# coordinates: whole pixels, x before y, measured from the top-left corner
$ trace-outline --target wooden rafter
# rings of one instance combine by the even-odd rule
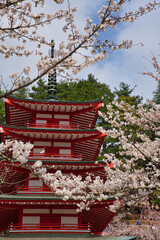
[[[20,105],[13,102],[6,98],[5,101],[8,106],[12,106],[19,109],[24,111],[25,109],[25,111],[33,114],[35,111],[25,107],[21,106]]]

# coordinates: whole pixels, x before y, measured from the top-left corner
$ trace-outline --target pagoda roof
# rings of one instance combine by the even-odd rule
[[[28,99],[20,97],[18,97],[11,95],[9,95],[5,98],[7,99],[11,99],[15,100],[14,99],[18,101],[30,102],[34,102],[37,103],[35,102],[39,103],[37,102],[46,103],[66,103],[71,104],[76,103],[74,104],[78,103],[83,104],[91,103],[102,102],[102,99],[101,98],[99,99],[90,100],[86,101],[63,101],[51,99],[34,99],[28,98]]]
[[[43,165],[47,167],[47,169],[51,169],[50,168],[57,170],[57,169],[64,170],[62,169],[73,170],[84,170],[95,169],[104,168],[106,166],[106,162],[102,160],[98,161],[94,162],[96,161],[55,161],[53,162],[45,160],[44,162],[43,160]],[[12,166],[16,166],[16,168],[19,164],[19,162],[12,163],[8,162],[6,162],[6,165]],[[28,164],[34,164],[35,162],[34,160],[30,160],[29,159]],[[23,164],[20,168],[22,169],[23,168]],[[0,157],[0,159],[3,159],[3,157]]]
[[[71,140],[78,141],[84,141],[101,138],[105,136],[106,135],[102,133],[96,129],[88,129],[90,130],[82,129],[68,129],[44,128],[37,128],[21,127],[10,125],[4,123],[0,123],[1,129],[1,133],[12,136],[12,137],[16,137],[20,139],[31,140],[31,139],[36,140],[47,140],[49,141],[54,140],[58,140],[73,141]]]
[[[76,129],[49,129],[51,128],[44,129],[40,128],[40,129],[35,128],[21,127],[14,126],[5,124],[4,123],[0,123],[1,129],[1,133],[5,134],[7,137],[7,139],[16,139],[26,141],[30,141],[36,146],[41,146],[41,143],[44,147],[44,140],[45,142],[45,146],[49,146],[51,147],[53,142],[56,141],[60,142],[63,141],[67,142],[72,142],[73,144],[74,150],[74,154],[83,155],[82,157],[82,161],[95,161],[97,157],[100,148],[103,140],[106,135],[106,134],[101,132],[96,129],[88,130],[80,129],[82,130]]]
[[[89,129],[94,128],[95,123],[97,118],[98,111],[102,106],[103,108],[103,104],[101,99],[83,102],[78,101],[76,102],[58,101],[40,100],[26,99],[9,96],[5,99],[6,107],[6,120],[8,124],[19,126],[25,126],[26,123],[33,122],[33,117],[37,114],[38,114],[43,118],[51,118],[52,114],[69,115],[72,120],[72,124],[75,125],[79,125],[81,129]]]
[[[3,203],[3,199],[5,201],[4,203],[9,202],[15,203],[15,200],[17,205],[18,203],[18,201],[28,201],[29,204],[32,204],[31,200],[32,201],[47,201],[51,203],[52,205],[52,201],[56,201],[63,202],[65,205],[69,200],[72,204],[76,204],[76,202],[80,202],[82,200],[75,200],[71,197],[66,201],[64,201],[61,197],[56,195],[53,192],[53,195],[49,194],[41,195],[43,194],[32,194],[28,195],[22,194],[14,194],[16,195],[10,194],[11,195],[4,194],[0,194],[0,204],[4,204]],[[111,201],[115,200],[115,198],[111,196],[108,196],[108,199],[106,200],[97,201],[92,204],[99,202],[100,204],[101,202],[108,203],[106,202]],[[95,201],[96,199],[98,197],[95,197]]]
[[[54,162],[48,161],[44,160],[46,161],[43,161],[43,166],[45,166],[49,172],[54,172],[61,169],[62,173],[70,173],[84,175],[87,173],[94,173],[95,176],[99,176],[104,177],[106,174],[104,169],[106,165],[106,162],[102,161],[93,162],[89,161],[72,162],[58,161]],[[20,170],[19,167],[19,162],[12,163],[8,162],[5,162],[5,166],[12,166],[13,170],[14,171],[16,172],[17,167],[19,171],[23,169],[24,172],[25,168],[23,165],[20,165]],[[17,182],[21,180],[22,181],[21,176],[23,173],[23,171],[21,175],[18,171],[16,175],[15,173],[11,179],[17,178]],[[30,161],[29,159],[28,164],[34,164],[35,161]]]
[[[103,180],[106,176],[106,174],[104,169],[107,163],[103,161],[91,162],[82,161],[78,163],[76,162],[71,163],[71,162],[45,162],[47,161],[43,162],[43,166],[47,167],[48,172],[54,173],[58,170],[62,171],[63,174],[68,174],[72,173],[75,175],[80,175],[85,178],[87,173],[88,175],[89,173],[92,175],[101,177]],[[10,167],[10,171],[7,176],[7,183],[13,183],[11,184],[3,185],[1,188],[3,194],[8,194],[17,192],[16,187],[18,182],[20,185],[24,184],[25,178],[25,173],[29,171],[22,164],[21,166],[19,162],[12,163],[3,161],[4,165],[4,166],[8,167],[8,170]],[[28,164],[33,164],[33,162],[29,161]],[[53,192],[49,193],[52,194],[52,193]],[[34,174],[33,177],[34,179]]]
[[[23,98],[19,98],[11,96],[5,98],[5,103],[11,105],[20,109],[23,109],[31,113],[38,112],[48,112],[46,113],[52,112],[71,113],[84,110],[98,108],[102,107],[102,99],[87,101],[65,101],[47,100],[27,99]]]

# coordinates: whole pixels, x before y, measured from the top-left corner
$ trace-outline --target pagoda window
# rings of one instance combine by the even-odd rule
[[[34,141],[34,146],[39,146],[37,147],[43,146],[45,146],[48,147],[46,146],[51,147],[52,145],[52,143],[50,142],[44,141],[46,142],[38,141]]]
[[[36,118],[41,118],[48,119],[52,118],[52,114],[43,114],[37,113],[36,116]]]
[[[69,115],[55,114],[54,117],[56,119],[70,119],[70,116]]]
[[[33,148],[33,154],[45,153],[45,148]]]
[[[59,149],[59,154],[62,154],[71,155],[71,149]]]
[[[37,119],[36,118],[36,123],[39,124],[46,124],[47,122],[47,120]]]
[[[64,216],[62,216],[61,219],[61,224],[78,224],[78,217]]]
[[[54,142],[53,145],[55,147],[71,147],[71,143],[69,142]]]
[[[50,209],[23,209],[23,214],[50,214]]]
[[[70,122],[68,121],[59,121],[59,125],[68,125],[69,127]]]
[[[40,216],[23,216],[22,220],[22,224],[40,224]]]
[[[75,210],[77,209],[52,209],[52,214],[76,214],[77,216],[78,212]]]
[[[29,187],[42,187],[43,185],[43,183],[39,180],[29,180]]]

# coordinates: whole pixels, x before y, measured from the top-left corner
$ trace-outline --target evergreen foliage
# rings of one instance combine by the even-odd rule
[[[32,92],[29,93],[29,96],[34,99],[48,99],[48,87],[44,80],[43,79],[39,79],[37,82],[37,86],[33,86],[32,88]]]
[[[61,82],[57,84],[57,96],[59,100],[72,101],[86,101],[98,99],[104,97],[105,101],[109,101],[114,99],[114,95],[111,91],[109,87],[109,86],[104,83],[100,83],[92,74],[89,74],[87,80],[83,79],[78,81],[78,82],[65,83]]]
[[[29,92],[28,88],[26,87],[24,87],[16,91],[13,95],[13,96],[23,98],[28,98]],[[25,84],[25,83],[24,79],[22,82],[24,82],[21,84]]]
[[[131,88],[130,85],[123,82],[121,82],[119,86],[119,89],[115,88],[115,90],[113,93],[115,97],[114,100],[116,100],[119,102],[123,101],[127,103],[128,104],[136,106],[140,103],[141,103],[143,98],[141,96],[137,95],[133,95],[133,92],[135,88]],[[99,158],[103,158],[103,155],[106,153],[113,153],[118,157],[116,158],[121,158],[124,157],[120,155],[121,150],[121,146],[118,137],[117,139],[110,137],[112,136],[107,136],[104,140],[102,146],[101,157]],[[133,135],[136,139],[136,130],[137,130],[136,126],[127,126],[125,130],[126,132],[131,130],[132,128]],[[99,125],[102,126],[107,129],[111,129],[111,128],[110,124],[109,124],[102,119],[103,120],[99,121]],[[122,112],[121,111],[115,107],[115,112],[118,111]],[[106,108],[104,112],[107,113],[107,112]],[[102,111],[103,113],[103,108]],[[122,120],[124,120],[123,118]]]
[[[5,121],[5,105],[2,97],[0,100],[0,120],[1,122]],[[0,86],[0,94],[4,93],[3,92],[1,89],[1,84]]]
[[[58,100],[63,101],[86,101],[98,99],[104,97],[104,101],[106,105],[108,101],[109,102],[114,99],[114,95],[111,91],[109,87],[109,86],[104,83],[100,83],[97,79],[95,79],[94,75],[90,74],[89,74],[87,80],[83,79],[78,81],[79,82],[69,82],[71,83],[65,82],[61,82],[57,83],[57,96]],[[40,79],[37,83],[37,86],[32,86],[32,90],[29,94],[30,97],[34,99],[48,99],[48,87],[44,80]]]
[[[160,82],[158,82],[157,88],[153,93],[153,100],[155,103],[160,104]]]
[[[120,101],[118,102],[122,101],[126,102],[132,105],[136,105],[140,103],[141,103],[143,98],[142,97],[138,95],[134,96],[132,96],[132,94],[136,86],[135,87],[131,89],[129,84],[127,84],[123,82],[122,81],[119,85],[119,89],[115,88],[115,91],[114,92],[116,96],[116,100]]]

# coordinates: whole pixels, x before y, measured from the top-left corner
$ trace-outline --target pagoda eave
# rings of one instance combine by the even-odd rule
[[[91,101],[83,102],[77,102],[79,101],[73,102],[62,101],[38,100],[18,98],[11,96],[12,97],[7,97],[5,100],[6,104],[7,104],[14,107],[19,109],[24,110],[31,113],[35,113],[35,111],[38,113],[42,112],[44,113],[53,112],[53,111],[57,113],[76,113],[76,114],[80,113],[84,111],[88,111],[97,110],[103,106],[102,101],[101,99]]]
[[[77,162],[68,162],[62,161],[64,162],[59,161],[57,162],[43,161],[43,166],[47,168],[47,169],[50,173],[54,173],[58,170],[61,170],[63,174],[70,173],[71,170],[75,175],[82,174],[90,173],[95,172],[103,172],[103,175],[105,175],[105,169],[106,163],[96,163],[94,162],[90,163],[85,161]],[[23,171],[25,173],[29,170],[26,170],[25,166],[21,165],[19,162],[13,163],[11,163],[3,161],[4,166],[11,167],[12,171],[21,172]],[[35,161],[28,161],[28,165],[33,165]]]
[[[60,205],[75,205],[77,210],[77,203],[79,203],[82,201],[80,200],[76,200],[70,197],[69,199],[65,201],[61,198],[57,196],[49,194],[50,195],[41,195],[35,194],[27,195],[21,194],[11,195],[1,194],[0,197],[0,208],[5,205],[24,205],[25,203],[25,207],[27,205],[39,204],[44,205],[55,205],[53,204]],[[108,198],[109,199],[100,201],[95,199],[98,197],[95,197],[94,202],[93,199],[87,199],[93,201],[90,205],[92,208],[103,207],[101,208],[105,207],[102,205],[108,206],[114,202],[116,198],[112,197],[108,197]]]
[[[22,138],[27,140],[28,139],[48,140],[55,139],[71,141],[73,140],[80,141],[85,141],[97,138],[100,138],[105,136],[105,134],[103,134],[99,131],[95,129],[91,130],[87,130],[79,129],[78,130],[74,129],[66,129],[46,128],[39,128],[19,127],[14,126],[5,124],[4,123],[0,123],[1,127],[1,133],[3,133],[7,135],[10,135],[14,137],[22,137]],[[46,131],[47,129],[47,133]]]
[[[53,122],[56,119],[67,119],[71,121],[73,125],[78,125],[83,129],[92,129],[94,128],[98,113],[98,110],[104,106],[101,99],[91,101],[83,102],[76,102],[54,101],[45,101],[29,99],[19,99],[15,97],[10,96],[5,99],[6,109],[6,119],[8,124],[12,125],[21,126],[25,126],[26,123],[33,123],[33,119],[38,118],[46,119]]]

